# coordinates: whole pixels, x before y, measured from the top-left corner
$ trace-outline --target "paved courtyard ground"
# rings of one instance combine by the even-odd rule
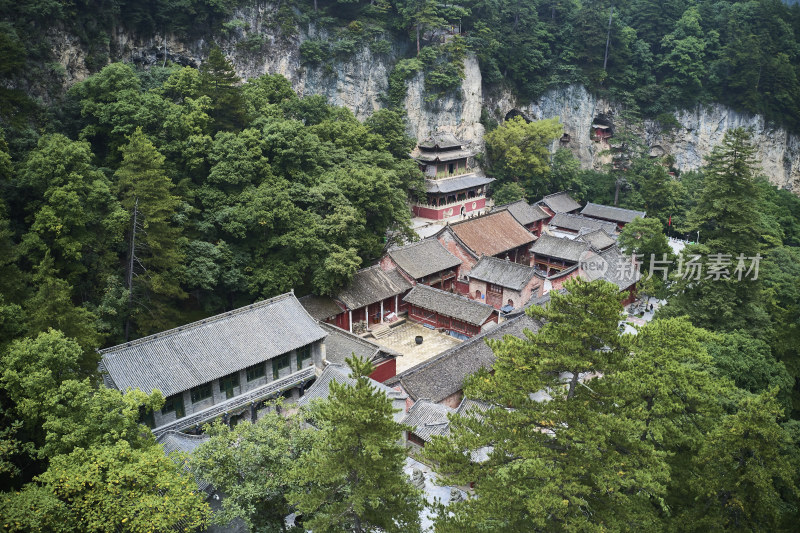
[[[403,355],[397,359],[397,374],[433,357],[462,342],[455,338],[424,327],[416,322],[406,321],[405,323],[391,329],[391,335],[378,339],[370,339],[380,345],[395,350]],[[416,335],[421,335],[424,342],[418,346],[415,342]]]

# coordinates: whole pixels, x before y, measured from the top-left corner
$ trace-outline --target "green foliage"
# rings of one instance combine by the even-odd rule
[[[129,277],[136,280],[129,289],[137,303],[128,311],[142,332],[154,332],[162,330],[170,319],[169,301],[185,297],[185,293],[180,286],[180,271],[184,257],[180,242],[180,229],[173,223],[181,199],[171,194],[172,183],[163,171],[164,158],[143,133],[140,127],[129,138],[129,143],[121,149],[123,156],[123,161],[114,175],[121,202],[132,218],[136,216],[135,227],[132,222],[128,234],[129,248],[134,256],[128,260]]]
[[[406,82],[423,69],[423,63],[417,58],[401,59],[396,63],[389,76],[387,100],[388,104],[393,108],[401,107],[406,97],[407,92],[406,87]]]
[[[241,89],[238,85],[240,81],[231,64],[223,54],[220,48],[215,46],[211,50],[207,59],[200,68],[200,93],[210,98],[212,105],[209,115],[213,118],[216,129],[231,130],[240,128],[244,122]]]
[[[763,232],[760,225],[758,189],[753,176],[753,148],[749,141],[749,135],[743,129],[734,129],[726,133],[722,144],[714,148],[704,170],[704,182],[695,207],[688,217],[687,228],[691,231],[699,230],[704,241],[704,246],[684,248],[682,259],[685,265],[691,254],[701,253],[705,272],[708,264],[710,254],[727,254],[732,262],[729,279],[710,279],[704,272],[702,280],[696,281],[687,276],[676,279],[671,289],[674,295],[663,311],[666,316],[689,315],[696,325],[717,331],[747,330],[757,336],[762,335],[769,320],[763,305],[760,282],[752,274],[746,277],[743,271],[741,281],[734,273],[740,254],[746,258],[754,257],[760,251],[759,241]],[[747,258],[746,267],[751,264]]]
[[[350,385],[331,382],[329,400],[317,405],[313,412],[313,422],[318,427],[310,447],[303,452],[293,465],[291,472],[292,488],[287,498],[301,515],[304,527],[318,532],[383,530],[389,532],[419,531],[419,515],[422,505],[421,495],[411,485],[402,470],[406,453],[399,442],[404,428],[393,420],[393,409],[391,401],[383,392],[373,388],[368,377],[374,368],[368,361],[354,357],[347,360],[355,385]]]
[[[741,389],[757,394],[767,391],[774,390],[778,391],[777,397],[783,410],[791,409],[790,395],[794,382],[793,377],[789,375],[784,364],[773,357],[769,345],[760,339],[756,339],[741,331],[736,332],[712,334],[705,343],[709,354],[712,358],[721,375],[730,379]]]
[[[68,337],[73,339],[83,348],[85,355],[82,365],[86,373],[93,372],[99,359],[94,349],[104,340],[98,330],[97,317],[85,307],[75,305],[71,296],[73,289],[67,282],[56,277],[52,267],[52,260],[47,256],[37,268],[32,278],[36,290],[23,304],[25,315],[25,332],[31,336],[47,331],[54,326]]]
[[[154,436],[138,421],[142,413],[162,408],[164,401],[163,397],[157,390],[148,395],[139,390],[130,390],[123,393],[114,389],[94,386],[89,380],[66,380],[56,389],[52,390],[39,407],[41,411],[40,418],[45,419],[42,428],[46,433],[44,442],[38,451],[40,456],[50,458],[63,454],[69,454],[75,449],[88,449],[94,446],[114,445],[122,441],[133,449],[145,449],[154,445]]]
[[[110,183],[106,176],[92,164],[92,152],[89,143],[70,140],[61,134],[41,136],[35,150],[30,152],[19,173],[16,181],[30,200],[25,209],[29,222],[29,229],[23,237],[20,251],[30,264],[36,265],[42,262],[47,254],[52,261],[53,275],[60,277],[84,294],[92,294],[94,280],[88,279],[87,272],[109,272],[113,267],[115,246],[119,244],[119,239],[126,216],[113,194]]]
[[[504,184],[495,190],[492,195],[495,205],[499,206],[514,202],[525,198],[525,191],[522,186],[515,182],[510,182]]]
[[[198,492],[194,479],[185,472],[182,467],[165,456],[160,446],[153,446],[143,449],[134,449],[124,440],[114,444],[77,449],[70,454],[53,457],[48,471],[37,477],[66,507],[68,523],[85,531],[111,532],[118,531],[166,530],[179,525],[192,529],[204,525],[209,513],[208,506]],[[46,500],[48,507],[32,509],[33,515],[39,515],[48,512],[51,501]]]
[[[693,475],[689,483],[694,493],[698,495],[698,505],[691,507],[678,518],[693,531],[706,531],[710,528],[744,530],[763,529],[776,530],[787,525],[782,520],[787,511],[786,497],[796,502],[800,495],[796,482],[797,466],[784,453],[790,442],[787,433],[777,422],[782,414],[773,392],[765,392],[758,396],[745,398],[735,413],[725,416],[714,430],[708,434],[701,449],[692,462]]]
[[[592,372],[612,373],[621,362],[621,340],[616,329],[621,309],[618,288],[603,281],[588,283],[576,279],[567,283],[568,294],[554,294],[547,309],[530,308],[543,323],[536,335],[528,332],[525,339],[510,338],[490,342],[497,357],[493,372],[481,371],[467,381],[465,394],[491,406],[479,417],[457,416],[451,421],[450,438],[435,438],[425,449],[425,455],[435,462],[448,483],[463,484],[474,482],[476,497],[451,505],[437,517],[437,529],[447,531],[491,529],[509,531],[528,531],[532,528],[568,530],[588,528],[587,513],[595,526],[624,530],[627,523],[646,528],[654,523],[646,494],[662,494],[665,478],[655,452],[639,438],[646,426],[640,421],[621,416],[613,401],[614,396],[596,389],[601,379],[579,384],[579,373]],[[470,454],[483,449],[489,457],[483,462],[470,461]],[[551,399],[538,402],[532,395],[546,390]]]
[[[774,357],[781,361],[795,381],[795,385],[792,390],[792,406],[795,414],[800,411],[800,392],[796,384],[800,378],[800,285],[797,281],[800,277],[800,249],[785,246],[772,249],[766,255],[763,266],[763,296],[767,310],[775,324],[769,341]]]
[[[289,479],[289,473],[299,454],[304,453],[310,437],[300,429],[300,421],[295,417],[287,417],[271,410],[255,423],[241,422],[231,429],[219,422],[205,428],[210,439],[193,452],[190,461],[192,471],[197,478],[209,482],[219,491],[225,494],[221,510],[214,514],[212,522],[223,525],[236,518],[241,519],[253,531],[284,531],[285,517],[292,512],[285,496],[292,486]]]
[[[618,245],[625,255],[641,254],[644,260],[640,266],[642,273],[647,273],[650,259],[652,255],[657,259],[673,259],[674,257],[666,237],[663,232],[663,227],[660,221],[656,219],[638,217],[626,224],[618,238]]]
[[[380,136],[386,141],[389,152],[399,159],[406,157],[416,145],[416,140],[410,137],[406,132],[406,119],[402,114],[396,111],[388,109],[382,109],[375,112],[365,121],[365,125],[371,132]]]
[[[499,180],[499,184],[516,181],[523,187],[528,197],[539,198],[549,193],[550,158],[549,145],[562,134],[562,127],[557,118],[538,121],[528,123],[519,115],[505,122],[499,127],[485,136],[486,148],[490,166],[488,171]]]
[[[326,41],[309,39],[302,42],[299,49],[303,63],[312,64],[316,64],[321,63],[329,59],[331,54],[328,42]]]
[[[50,397],[64,381],[83,378],[84,373],[82,369],[83,351],[75,341],[67,338],[60,332],[52,329],[33,338],[20,339],[13,342],[2,358],[3,370],[1,378],[4,392],[15,405],[16,409],[21,416],[35,423],[41,423],[46,413],[45,406]]]

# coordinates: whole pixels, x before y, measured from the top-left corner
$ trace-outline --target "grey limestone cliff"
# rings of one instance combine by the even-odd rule
[[[235,12],[232,17],[238,23],[224,34],[213,37],[233,63],[239,75],[246,79],[269,73],[286,75],[299,95],[318,94],[326,96],[331,104],[348,107],[361,119],[383,106],[390,72],[397,60],[410,54],[410,43],[391,39],[388,53],[375,54],[366,44],[347,57],[316,65],[303,64],[300,52],[300,44],[309,38],[326,40],[327,35],[311,24],[290,35],[285,35],[275,23],[275,5],[270,3],[259,3]],[[599,117],[613,124],[621,110],[616,104],[596,97],[581,86],[572,86],[548,92],[536,101],[521,100],[507,91],[484,87],[477,59],[469,54],[465,60],[462,89],[433,102],[426,101],[423,73],[418,74],[408,81],[405,102],[410,134],[421,139],[435,132],[451,132],[478,149],[483,147],[484,128],[479,121],[483,107],[499,121],[511,114],[520,114],[531,120],[558,117],[570,135],[569,147],[585,168],[599,168],[609,160],[602,152],[608,147],[589,138],[591,125]],[[698,168],[713,146],[719,142],[727,129],[741,126],[752,130],[762,171],[774,185],[800,193],[800,137],[766,123],[762,117],[741,114],[721,105],[710,105],[674,113],[679,127],[666,132],[658,123],[646,121],[642,135],[655,155],[673,154],[676,168],[686,170]],[[119,30],[110,35],[109,50],[110,59],[150,65],[163,63],[165,58],[179,64],[199,66],[208,52],[209,42],[202,39],[191,41],[163,35],[137,36]],[[85,54],[74,37],[55,31],[49,36],[55,55],[62,66],[66,85],[79,81],[89,74]]]

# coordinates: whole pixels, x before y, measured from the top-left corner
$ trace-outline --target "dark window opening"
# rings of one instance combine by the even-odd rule
[[[284,354],[275,358],[272,363],[273,371],[273,379],[278,379],[279,377],[280,371],[286,368],[290,368],[291,363],[290,354]]]
[[[220,392],[226,392],[226,398],[229,399],[233,397],[234,393],[233,389],[239,386],[239,374],[240,373],[236,372],[220,378],[219,382],[219,386]]]
[[[177,418],[181,418],[185,416],[185,408],[183,399],[183,395],[184,394],[180,393],[175,395],[170,396],[165,399],[165,403],[161,411],[162,415],[165,415],[169,413],[174,411]]]
[[[266,363],[261,363],[248,367],[246,370],[246,380],[249,382],[261,378],[265,376],[265,371]]]
[[[139,420],[150,428],[153,429],[155,426],[155,421],[154,414],[152,409],[145,411],[145,407],[139,407]]]
[[[297,350],[296,354],[297,360],[297,366],[298,370],[302,369],[307,361],[311,359],[311,345],[307,345]]]
[[[207,383],[205,384],[194,387],[190,390],[190,395],[192,403],[197,403],[205,399],[212,397],[213,394],[212,389],[212,383]]]
[[[408,433],[408,441],[423,447],[425,446],[425,441],[414,433]]]

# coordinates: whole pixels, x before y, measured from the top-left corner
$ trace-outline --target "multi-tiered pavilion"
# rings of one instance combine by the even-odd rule
[[[412,210],[415,216],[435,220],[440,220],[459,215],[463,215],[484,209],[486,204],[487,185],[494,180],[485,176],[474,164],[474,152],[468,149],[453,134],[442,134],[433,136],[419,144],[413,156],[420,166],[425,175],[426,198],[412,198]]]

